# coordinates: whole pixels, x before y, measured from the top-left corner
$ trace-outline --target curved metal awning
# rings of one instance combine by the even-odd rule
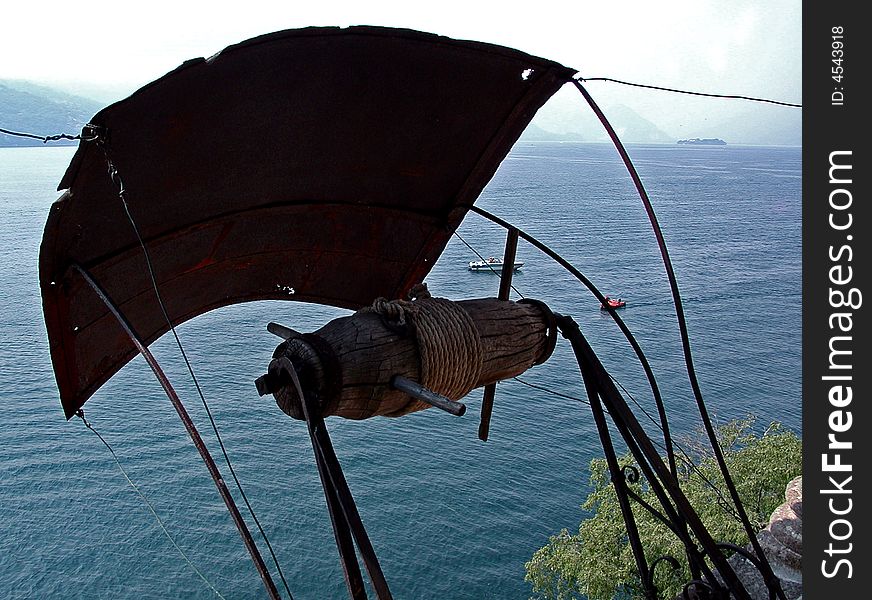
[[[357,309],[379,296],[398,298],[428,273],[452,234],[538,108],[575,73],[570,68],[510,49],[405,30],[368,27],[290,29],[231,46],[210,59],[194,59],[94,116],[91,122],[103,133],[100,141],[82,141],[58,189],[67,190],[51,208],[40,251],[40,280],[52,358],[64,410],[68,418],[137,352],[122,329],[72,265],[79,265],[95,279],[147,344],[169,330],[149,277],[144,255],[107,168],[107,156],[118,169],[131,213],[148,248],[162,297],[174,325],[220,306],[252,300],[289,299]]]

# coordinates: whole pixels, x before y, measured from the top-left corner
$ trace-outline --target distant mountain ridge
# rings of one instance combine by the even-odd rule
[[[558,133],[551,131],[539,126],[534,123],[530,123],[520,137],[520,141],[585,141],[584,137],[577,133],[571,132]]]
[[[602,125],[591,112],[579,104],[575,96],[568,97],[559,93],[542,107],[521,139],[533,141],[576,141],[607,142],[610,138]],[[606,114],[622,141],[632,143],[674,143],[676,138],[665,132],[652,122],[625,105],[617,103],[606,107]]]
[[[16,80],[0,80],[0,128],[43,136],[65,133],[72,135],[77,135],[94,114],[103,108],[103,104],[94,100],[65,93],[56,89]],[[39,146],[44,144],[40,140],[7,135],[0,132],[0,147]],[[61,140],[52,145],[75,145],[75,141]]]
[[[623,142],[632,143],[674,143],[679,139],[693,138],[727,137],[731,144],[792,145],[801,146],[801,111],[786,110],[781,107],[753,107],[730,115],[687,122],[674,130],[643,116],[636,110],[619,102],[606,105],[605,112]],[[45,136],[61,133],[78,134],[92,116],[120,95],[107,93],[108,100],[100,101],[62,91],[56,88],[19,80],[0,80],[0,128]],[[537,114],[520,139],[527,141],[581,141],[600,142],[609,140],[601,125],[591,113],[579,104],[577,96],[557,93]],[[40,146],[42,141],[10,136],[0,133],[0,146]],[[74,145],[74,140],[51,143]]]

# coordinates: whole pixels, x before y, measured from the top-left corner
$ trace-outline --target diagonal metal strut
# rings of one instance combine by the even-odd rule
[[[271,599],[280,600],[280,596],[261,555],[210,453],[192,420],[166,375],[153,355],[143,341],[139,338],[126,318],[101,287],[84,268],[77,264],[73,264],[72,269],[79,273],[115,318],[152,370],[179,416],[208,470],[239,532]]]
[[[378,600],[394,600],[389,587],[363,523],[333,447],[323,418],[315,400],[309,395],[304,394],[296,371],[290,360],[286,358],[279,359],[283,362],[282,368],[287,371],[300,399],[306,421],[329,511],[350,597],[354,600],[359,600],[367,598],[353,546],[351,542],[353,537]]]

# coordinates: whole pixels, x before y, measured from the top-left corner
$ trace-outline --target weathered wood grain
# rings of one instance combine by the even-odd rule
[[[391,326],[374,312],[358,312],[353,315],[333,320],[312,334],[317,344],[310,339],[294,339],[282,345],[277,352],[291,359],[300,377],[304,392],[318,399],[324,416],[335,415],[351,419],[364,419],[373,416],[399,416],[425,409],[430,406],[390,387],[393,375],[401,375],[415,381],[420,381],[420,356],[414,332]],[[459,301],[455,303],[470,316],[480,340],[482,368],[475,388],[521,374],[538,361],[547,351],[548,319],[537,306],[490,298]],[[283,411],[295,418],[302,418],[299,400],[291,385],[274,393],[277,403]]]

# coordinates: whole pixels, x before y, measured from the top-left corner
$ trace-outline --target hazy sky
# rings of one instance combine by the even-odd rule
[[[158,0],[140,4],[117,1],[23,1],[5,3],[4,26],[0,41],[0,77],[63,84],[104,101],[118,99],[194,57],[209,56],[228,45],[271,31],[315,25],[377,25],[407,27],[454,37],[501,44],[563,63],[589,77],[600,76],[695,90],[766,97],[801,103],[801,0],[651,0],[487,2],[445,0],[437,2],[363,0],[355,2],[320,0],[274,2],[259,0],[208,3]],[[722,103],[696,102],[661,93],[636,91],[619,85],[590,82],[589,90],[606,102],[619,100],[659,123],[676,122],[678,112],[737,112],[740,108]]]

